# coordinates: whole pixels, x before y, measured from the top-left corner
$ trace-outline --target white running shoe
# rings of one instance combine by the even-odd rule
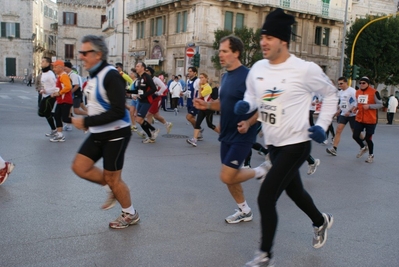
[[[310,175],[314,174],[316,172],[317,168],[320,164],[320,159],[315,159],[315,163],[313,164],[309,164],[308,166],[308,170],[307,174]]]

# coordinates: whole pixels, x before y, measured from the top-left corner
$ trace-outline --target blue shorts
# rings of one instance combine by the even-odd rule
[[[137,109],[138,104],[138,100],[136,99],[132,99],[130,105],[135,107]]]
[[[137,111],[137,116],[138,116],[144,119],[145,118],[147,114],[149,109],[150,109],[151,105],[150,103],[144,103],[138,102]]]
[[[193,106],[187,106],[187,109],[188,113],[195,117],[198,113],[198,110]]]
[[[221,162],[222,164],[235,169],[239,169],[242,164],[247,156],[248,156],[252,148],[252,143],[250,142],[232,143],[221,142],[220,152]]]

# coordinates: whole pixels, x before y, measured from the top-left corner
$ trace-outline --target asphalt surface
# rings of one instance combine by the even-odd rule
[[[140,214],[140,224],[121,230],[108,229],[108,223],[121,214],[119,205],[108,211],[99,210],[107,195],[102,188],[79,178],[71,171],[70,166],[75,154],[86,135],[76,129],[66,132],[66,143],[51,143],[43,134],[49,130],[47,122],[36,115],[37,95],[33,88],[22,84],[0,83],[0,154],[4,159],[13,161],[17,166],[6,182],[0,188],[0,267],[26,266],[33,267],[52,266],[78,266],[191,267],[243,266],[253,255],[259,244],[260,232],[260,218],[256,202],[259,185],[257,181],[251,180],[243,184],[247,201],[254,213],[254,221],[233,225],[225,224],[224,218],[233,213],[236,206],[226,187],[217,177],[220,169],[219,146],[216,134],[206,127],[204,140],[195,148],[185,142],[185,136],[192,137],[192,127],[185,122],[185,108],[176,116],[171,112],[160,112],[166,119],[174,124],[171,135],[167,135],[164,127],[159,122],[154,124],[162,130],[155,144],[142,144],[138,135],[133,135],[126,153],[123,178],[130,188],[134,206]],[[399,266],[399,237],[397,227],[399,210],[398,147],[398,122],[394,125],[386,125],[385,114],[380,114],[381,120],[375,135],[375,163],[365,163],[366,155],[357,160],[358,145],[352,140],[349,128],[344,129],[337,157],[329,155],[325,152],[327,146],[313,143],[312,155],[322,161],[315,175],[308,176],[306,164],[300,169],[304,185],[320,210],[334,214],[334,224],[328,232],[328,241],[323,248],[316,250],[311,245],[313,230],[310,221],[284,193],[278,203],[279,222],[274,249],[276,266],[293,267],[312,266],[335,267]],[[264,159],[255,152],[251,164],[256,167]],[[216,123],[220,116],[215,116]]]

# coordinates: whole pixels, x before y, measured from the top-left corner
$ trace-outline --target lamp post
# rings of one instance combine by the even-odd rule
[[[123,0],[123,4],[122,25],[122,66],[124,66],[124,27],[125,11],[125,0]]]
[[[345,54],[345,42],[346,34],[347,24],[347,20],[348,4],[349,0],[346,0],[345,14],[344,21],[344,25],[342,41],[341,50],[341,56],[339,68],[339,77],[341,77],[343,73],[344,58]]]

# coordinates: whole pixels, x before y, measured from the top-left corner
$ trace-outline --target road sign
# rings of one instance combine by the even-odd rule
[[[192,48],[187,48],[186,52],[186,56],[190,58],[194,56],[195,52],[196,51]]]

